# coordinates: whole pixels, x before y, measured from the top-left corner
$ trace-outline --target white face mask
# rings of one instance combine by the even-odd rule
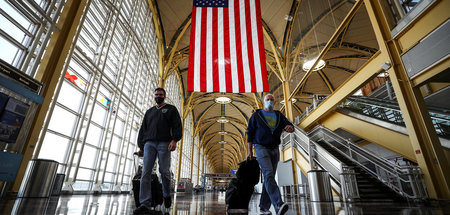
[[[273,101],[267,100],[269,101],[265,101],[264,106],[265,104],[265,108],[270,110],[273,109],[274,103],[273,105]]]

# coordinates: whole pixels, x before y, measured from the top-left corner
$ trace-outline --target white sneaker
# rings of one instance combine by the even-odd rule
[[[271,211],[268,209],[266,209],[260,208],[260,214],[263,215],[271,215]]]
[[[156,211],[160,211],[162,209],[162,205],[156,205],[154,209]]]
[[[278,215],[283,215],[287,212],[289,207],[288,207],[287,203],[283,203],[279,208],[277,214]]]

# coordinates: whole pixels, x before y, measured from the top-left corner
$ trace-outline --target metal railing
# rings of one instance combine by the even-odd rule
[[[338,152],[345,156],[357,165],[364,169],[393,190],[404,197],[415,199],[422,199],[427,198],[427,193],[422,174],[419,167],[413,166],[399,166],[375,155],[361,148],[350,141],[343,138],[324,127],[318,125],[314,130],[307,134],[297,126],[294,133],[285,133],[282,137],[283,148],[290,146],[297,149],[310,164],[312,169],[320,168],[329,172],[332,179],[331,184],[334,189],[344,197],[344,200],[350,200],[359,198],[359,195],[354,171],[345,165],[317,143],[320,141],[327,144]]]
[[[312,169],[321,169],[325,170],[329,172],[332,179],[331,184],[332,188],[338,193],[341,194],[341,189],[340,174],[342,173],[341,166],[341,162],[331,154],[314,141],[311,141],[307,134],[304,131],[297,127],[295,127],[295,132],[291,133],[286,133],[282,135],[282,147],[285,148],[291,146],[297,149],[302,155],[310,164]]]

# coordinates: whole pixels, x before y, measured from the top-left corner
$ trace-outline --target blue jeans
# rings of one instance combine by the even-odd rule
[[[167,149],[170,142],[152,141],[147,141],[144,146],[144,150],[143,165],[142,173],[140,185],[140,191],[139,196],[141,204],[148,208],[151,208],[152,197],[151,188],[151,176],[155,161],[155,160],[158,155],[159,166],[159,170],[161,174],[162,182],[162,189],[164,198],[170,197],[170,168],[171,152]]]
[[[280,153],[278,148],[273,149],[267,148],[263,146],[258,144],[254,144],[256,157],[261,169],[264,179],[262,194],[261,194],[259,207],[263,209],[270,209],[271,203],[274,205],[275,210],[278,211],[278,205],[283,204],[279,188],[275,179],[275,175],[277,167],[280,157]]]

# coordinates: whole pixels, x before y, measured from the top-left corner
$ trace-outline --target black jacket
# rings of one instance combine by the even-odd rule
[[[182,130],[181,119],[178,111],[174,105],[166,104],[159,109],[155,106],[146,111],[138,136],[138,145],[141,150],[143,150],[145,142],[150,141],[179,141],[182,137]]]
[[[257,109],[255,113],[254,112],[249,120],[247,131],[247,142],[251,142],[254,144],[258,144],[263,145],[269,148],[276,148],[280,143],[280,139],[281,135],[286,125],[293,125],[288,120],[280,111],[274,110],[277,117],[277,120],[275,130],[272,132],[266,121],[264,116],[262,113],[261,109]]]

